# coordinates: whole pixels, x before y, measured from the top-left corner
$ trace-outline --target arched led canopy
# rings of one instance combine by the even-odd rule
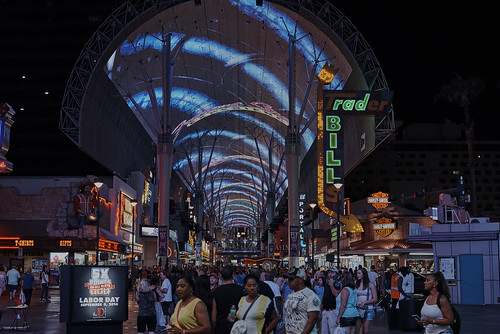
[[[176,151],[174,167],[189,186],[194,184],[198,168],[193,172],[192,166],[199,164],[197,147],[202,144],[201,172],[211,175],[215,190],[205,183],[207,202],[214,196],[221,196],[210,209],[224,207],[224,224],[234,224],[237,211],[233,203],[243,202],[250,224],[258,225],[258,215],[251,208],[262,206],[269,183],[269,163],[273,162],[271,179],[278,185],[276,200],[280,198],[287,186],[286,164],[282,161],[288,116],[289,100],[287,67],[289,36],[296,35],[296,79],[295,115],[299,118],[302,135],[302,157],[306,154],[316,135],[314,118],[316,101],[314,86],[309,95],[306,90],[309,80],[314,78],[313,66],[317,63],[316,73],[327,60],[340,70],[329,89],[386,89],[385,80],[373,54],[362,37],[345,17],[331,5],[320,0],[307,1],[289,0],[278,4],[266,0],[263,6],[256,6],[254,0],[202,0],[202,6],[195,6],[193,1],[154,2],[148,1],[124,4],[107,20],[82,52],[68,85],[62,110],[61,127],[66,134],[86,151],[112,169],[119,169],[120,174],[129,172],[148,157],[143,151],[147,141],[156,142],[164,99],[162,83],[165,68],[163,47],[166,39],[170,40],[171,53],[175,55],[171,95],[171,129]],[[367,147],[373,147],[378,141],[371,137],[382,122],[371,119],[353,126],[351,146],[358,148],[359,133],[366,132]],[[357,152],[348,164],[354,166],[366,153]],[[136,118],[144,133],[129,120],[125,110]],[[214,140],[200,141],[200,133],[209,133]],[[106,126],[96,131],[93,126],[100,121]],[[132,152],[136,158],[129,161],[124,158]]]
[[[308,77],[315,63],[319,63],[318,71],[327,59],[341,69],[332,85],[340,90],[352,70],[338,48],[319,30],[295,13],[266,1],[263,7],[256,6],[254,1],[205,0],[202,6],[194,6],[193,2],[186,2],[163,11],[131,33],[109,59],[105,69],[109,78],[115,85],[132,111],[136,114],[154,142],[159,131],[155,127],[155,105],[161,108],[164,100],[162,95],[163,49],[165,39],[170,38],[171,53],[176,56],[173,67],[173,84],[171,96],[172,133],[176,150],[191,150],[187,156],[176,157],[175,168],[184,175],[187,182],[194,184],[195,180],[190,178],[189,163],[198,166],[198,134],[201,129],[220,129],[212,154],[212,143],[207,143],[203,149],[202,160],[203,168],[225,170],[224,178],[234,183],[234,178],[240,178],[241,184],[226,195],[244,202],[255,196],[264,196],[267,190],[263,182],[270,158],[274,168],[272,179],[276,173],[286,175],[286,166],[281,162],[285,141],[289,104],[287,65],[289,34],[297,35],[297,94],[295,115],[299,117],[302,103],[306,103],[301,124],[302,128],[315,113],[315,94],[302,102]],[[302,154],[306,153],[315,138],[315,125],[306,128],[302,137]],[[233,201],[226,205],[225,221],[230,222],[238,211],[232,206]],[[279,199],[288,185],[285,179],[277,190]],[[277,147],[269,150],[269,141],[272,136]],[[244,156],[248,159],[230,159],[235,156]],[[230,185],[225,180],[220,190]],[[209,165],[210,154],[215,165]],[[248,205],[248,211],[256,208]]]

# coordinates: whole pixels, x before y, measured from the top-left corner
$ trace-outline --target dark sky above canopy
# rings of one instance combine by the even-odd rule
[[[376,1],[337,1],[333,4],[348,17],[371,45],[384,71],[390,89],[395,91],[394,104],[396,120],[412,121],[442,122],[445,117],[460,123],[464,119],[461,110],[443,102],[434,103],[434,97],[444,83],[448,83],[458,72],[464,76],[473,75],[484,78],[487,91],[472,104],[472,115],[476,123],[476,136],[480,139],[498,139],[498,135],[493,131],[494,117],[499,110],[494,98],[499,94],[497,86],[500,76],[495,49],[499,41],[498,33],[500,24],[492,7],[473,3]],[[8,102],[16,111],[11,137],[11,147],[6,159],[15,163],[15,175],[41,175],[87,174],[88,169],[99,170],[94,163],[85,162],[86,158],[58,129],[58,121],[63,92],[71,70],[83,46],[102,21],[120,5],[122,1],[42,1],[38,2],[5,0],[0,3],[0,30],[4,33],[0,43],[0,100]],[[80,163],[64,165],[60,162],[76,161]]]
[[[445,102],[434,102],[434,96],[440,91],[441,87],[455,77],[456,73],[460,74],[465,78],[471,75],[479,77],[485,81],[486,91],[472,103],[471,110],[476,126],[476,138],[481,139],[497,139],[491,119],[499,109],[495,101],[499,92],[500,70],[494,50],[494,46],[499,44],[500,23],[491,6],[485,3],[440,1],[436,2],[390,1],[370,1],[356,2],[335,2],[336,7],[343,11],[358,28],[370,43],[384,71],[390,88],[395,91],[394,102],[396,119],[412,122],[440,122],[446,117],[458,123],[463,123],[463,113],[460,109]]]

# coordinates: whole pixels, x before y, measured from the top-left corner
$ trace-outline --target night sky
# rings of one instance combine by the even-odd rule
[[[497,85],[500,79],[497,48],[499,44],[500,21],[491,5],[471,7],[473,3],[429,2],[399,1],[338,1],[333,4],[346,15],[370,44],[382,67],[390,89],[395,91],[393,104],[396,120],[411,122],[441,122],[446,118],[458,123],[463,123],[463,113],[460,108],[444,102],[434,102],[435,94],[458,73],[465,77],[472,75],[480,77],[485,81],[487,91],[473,102],[470,109],[476,125],[476,138],[498,140],[495,122],[499,108],[495,100],[500,91]],[[108,171],[81,152],[58,128],[59,114],[65,86],[71,70],[83,46],[104,19],[120,5],[122,1],[32,1],[0,0],[0,30],[2,34],[0,41],[0,100],[11,104],[16,111],[11,136],[11,148],[5,157],[14,164],[14,175],[71,175],[102,174]]]
[[[444,84],[448,84],[458,73],[464,78],[471,75],[483,78],[487,91],[471,103],[471,113],[476,125],[476,138],[498,140],[500,136],[493,131],[496,127],[492,119],[500,109],[494,98],[499,94],[500,68],[498,61],[498,55],[494,50],[500,43],[500,22],[492,8],[481,2],[417,1],[361,1],[362,7],[358,1],[335,2],[336,7],[343,12],[356,26],[370,44],[383,69],[390,89],[396,91],[393,102],[396,119],[411,122],[441,122],[446,118],[461,124],[464,118],[463,110],[446,102],[435,102],[434,98]]]

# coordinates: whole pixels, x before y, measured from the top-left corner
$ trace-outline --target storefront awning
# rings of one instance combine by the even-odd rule
[[[376,240],[364,243],[356,244],[352,245],[349,249],[341,249],[342,254],[366,254],[364,255],[383,253],[397,253],[420,252],[424,252],[433,253],[432,245],[428,243],[412,243],[408,242],[403,239],[386,239],[382,240]]]
[[[100,228],[99,231],[100,235],[99,240],[99,250],[106,251],[122,253],[128,253],[129,246],[127,242],[121,238],[115,235],[106,229]]]

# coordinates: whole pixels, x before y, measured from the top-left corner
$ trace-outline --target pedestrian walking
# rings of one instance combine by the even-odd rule
[[[49,276],[48,268],[45,264],[43,267],[42,265],[42,271],[40,272],[41,292],[40,301],[43,302],[50,302],[48,298]]]
[[[0,265],[0,297],[6,291],[7,287],[7,279],[6,270],[4,266],[2,265]]]
[[[306,287],[305,280],[308,278],[303,268],[292,268],[285,276],[288,280],[290,288],[293,290],[288,296],[285,302],[285,308],[284,306],[286,316],[285,321],[286,334],[297,334],[301,333],[305,334],[310,333],[317,333],[315,326],[319,314],[321,301],[314,291]]]
[[[172,286],[170,281],[167,276],[169,276],[168,275],[167,271],[163,271],[160,273],[160,277],[162,281],[160,289],[163,294],[163,299],[161,300],[161,304],[164,316],[165,316],[165,323],[169,323],[170,316],[173,308],[172,301]],[[163,330],[163,328],[160,329]]]
[[[156,327],[156,314],[155,303],[156,299],[155,294],[152,290],[148,278],[144,278],[140,280],[136,299],[139,306],[137,317],[137,327],[138,333],[144,333],[147,329],[149,334],[154,334]]]
[[[21,276],[18,270],[13,266],[11,266],[11,268],[7,273],[7,282],[9,290],[10,298],[11,302],[14,298],[16,292],[18,288],[19,280]]]
[[[355,287],[355,282],[353,276],[350,271],[343,272],[342,283],[343,287],[340,294],[338,294],[336,298],[336,302],[338,309],[337,319],[336,323],[345,330],[345,334],[350,334],[354,333],[355,328],[357,320],[359,316],[357,308],[357,291]]]
[[[370,328],[372,322],[375,317],[375,310],[374,305],[377,301],[377,293],[376,288],[372,281],[371,282],[369,278],[369,274],[365,268],[361,268],[356,271],[356,278],[357,300],[358,313],[360,313],[360,316],[357,322],[356,327],[356,332],[357,334],[362,327],[363,331],[363,334],[369,334]]]
[[[422,326],[424,326],[426,334],[438,333],[443,334],[452,334],[453,332],[450,326],[454,323],[454,317],[450,301],[450,296],[447,284],[442,272],[438,272],[427,276],[424,286],[425,290],[429,292],[429,296],[427,297],[421,310],[421,319],[417,322]]]
[[[327,278],[322,301],[321,306],[321,311],[320,315],[321,319],[321,334],[334,334],[334,332],[338,326],[336,323],[337,316],[336,303],[336,298],[340,291],[340,282],[336,281],[337,276],[337,272],[330,269],[327,272]]]
[[[32,269],[28,267],[25,274],[23,274],[21,282],[22,286],[22,290],[25,296],[25,300],[24,304],[25,304],[29,307],[31,303],[31,299],[33,290],[34,288],[33,284],[34,280],[34,276],[32,274]]]
[[[391,278],[391,307],[390,311],[389,330],[395,330],[399,328],[399,301],[401,297],[401,293],[403,293],[402,286],[402,280],[403,278],[400,270],[399,270],[393,274]]]
[[[174,334],[190,334],[194,333],[199,334],[209,334],[211,329],[210,324],[210,320],[206,306],[201,300],[194,295],[195,283],[190,277],[182,276],[177,282],[176,290],[179,300],[175,307],[171,321],[171,326],[167,331]]]
[[[230,334],[232,323],[228,321],[227,316],[230,312],[232,306],[237,307],[240,300],[244,295],[244,289],[233,281],[233,268],[230,264],[221,268],[222,284],[214,290],[213,295],[214,300],[213,303],[211,318],[215,334]]]
[[[268,297],[259,293],[259,277],[253,274],[249,274],[244,279],[244,288],[248,295],[240,298],[237,311],[235,317],[228,313],[228,321],[233,322],[237,320],[243,320],[246,328],[246,333],[265,334],[269,334],[276,326],[279,320],[273,305],[272,300]],[[234,326],[238,326],[236,323]]]

